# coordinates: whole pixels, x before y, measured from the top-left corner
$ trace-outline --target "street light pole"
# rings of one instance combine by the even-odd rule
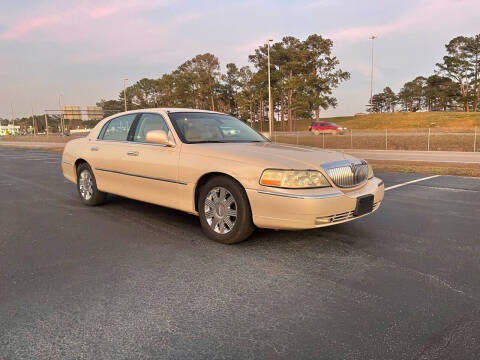
[[[34,115],[33,105],[31,105],[32,117],[32,126],[34,135],[37,135],[36,126],[36,119]]]
[[[63,116],[64,118],[63,111],[61,105],[61,99],[62,95],[60,92],[59,97],[59,101],[60,119],[60,125],[62,134],[66,133],[65,132],[64,127],[64,121]]]
[[[269,104],[269,133],[270,139],[272,138],[273,120],[273,106],[271,92],[271,85],[270,64],[270,44],[273,40],[273,38],[269,38],[267,41],[267,47],[268,67],[268,84]]]
[[[373,111],[373,75],[374,67],[373,63],[374,57],[373,58],[374,51],[373,53],[374,47],[374,40],[376,37],[377,36],[373,35],[369,38],[371,41],[371,76],[370,99],[370,113],[374,112]]]
[[[11,103],[11,112],[12,116],[11,120],[12,124],[12,133],[15,134],[14,118],[13,103]]]
[[[44,116],[45,118],[45,123],[46,133],[47,137],[49,135],[48,120],[48,116],[46,112],[45,112]]]
[[[124,78],[123,81],[124,98],[124,111],[127,111],[127,106],[126,89],[126,81],[128,81],[128,78]]]

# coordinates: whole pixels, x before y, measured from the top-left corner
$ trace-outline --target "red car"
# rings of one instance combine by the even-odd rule
[[[315,135],[319,135],[320,133],[331,134],[343,134],[345,128],[339,126],[335,123],[329,122],[312,122],[309,127],[309,131],[313,132]]]

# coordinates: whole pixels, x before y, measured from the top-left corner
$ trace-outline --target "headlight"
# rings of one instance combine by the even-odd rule
[[[373,168],[371,164],[368,164],[368,179],[370,179],[374,177],[374,175]]]
[[[286,170],[282,170],[266,169],[262,174],[260,181],[260,185],[285,188],[309,188],[330,187],[331,185],[322,173],[318,171],[304,170],[306,171]]]

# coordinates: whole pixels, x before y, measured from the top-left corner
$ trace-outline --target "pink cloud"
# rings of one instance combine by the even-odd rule
[[[84,25],[87,22],[106,17],[122,12],[132,15],[131,11],[144,9],[149,6],[161,5],[166,3],[170,0],[161,1],[141,0],[89,0],[80,2],[76,5],[63,8],[56,6],[49,9],[42,9],[42,13],[34,16],[22,19],[16,19],[4,33],[0,33],[0,39],[27,39],[35,36],[35,31],[52,27],[61,24],[67,24],[57,33],[61,38],[71,28],[78,24]],[[77,29],[70,34],[74,36],[78,34]]]
[[[43,28],[57,24],[61,22],[61,17],[57,16],[46,16],[42,17],[36,17],[25,20],[16,24],[8,30],[0,35],[0,39],[12,39],[19,38],[39,28]]]
[[[115,7],[98,7],[100,8],[96,8],[91,11],[90,12],[90,17],[94,19],[97,18],[99,18],[111,15],[117,12],[119,8]]]
[[[348,43],[367,40],[371,35],[375,35],[383,37],[396,34],[419,31],[425,32],[443,28],[446,21],[450,24],[465,21],[468,16],[477,16],[475,10],[478,6],[478,0],[422,0],[417,7],[413,8],[408,12],[388,23],[380,25],[352,27],[329,33],[326,36],[340,42]]]

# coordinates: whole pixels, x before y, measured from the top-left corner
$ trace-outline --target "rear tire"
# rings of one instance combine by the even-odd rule
[[[224,244],[231,244],[238,243],[245,240],[251,235],[255,228],[253,223],[250,205],[246,194],[243,188],[237,182],[230,178],[222,176],[218,176],[211,179],[201,188],[198,203],[198,210],[201,227],[205,235],[209,238],[217,242]]]
[[[107,193],[98,190],[95,177],[90,167],[87,163],[83,163],[78,166],[77,171],[77,187],[78,193],[80,198],[83,203],[89,206],[95,206],[100,205],[104,203],[107,197]]]

